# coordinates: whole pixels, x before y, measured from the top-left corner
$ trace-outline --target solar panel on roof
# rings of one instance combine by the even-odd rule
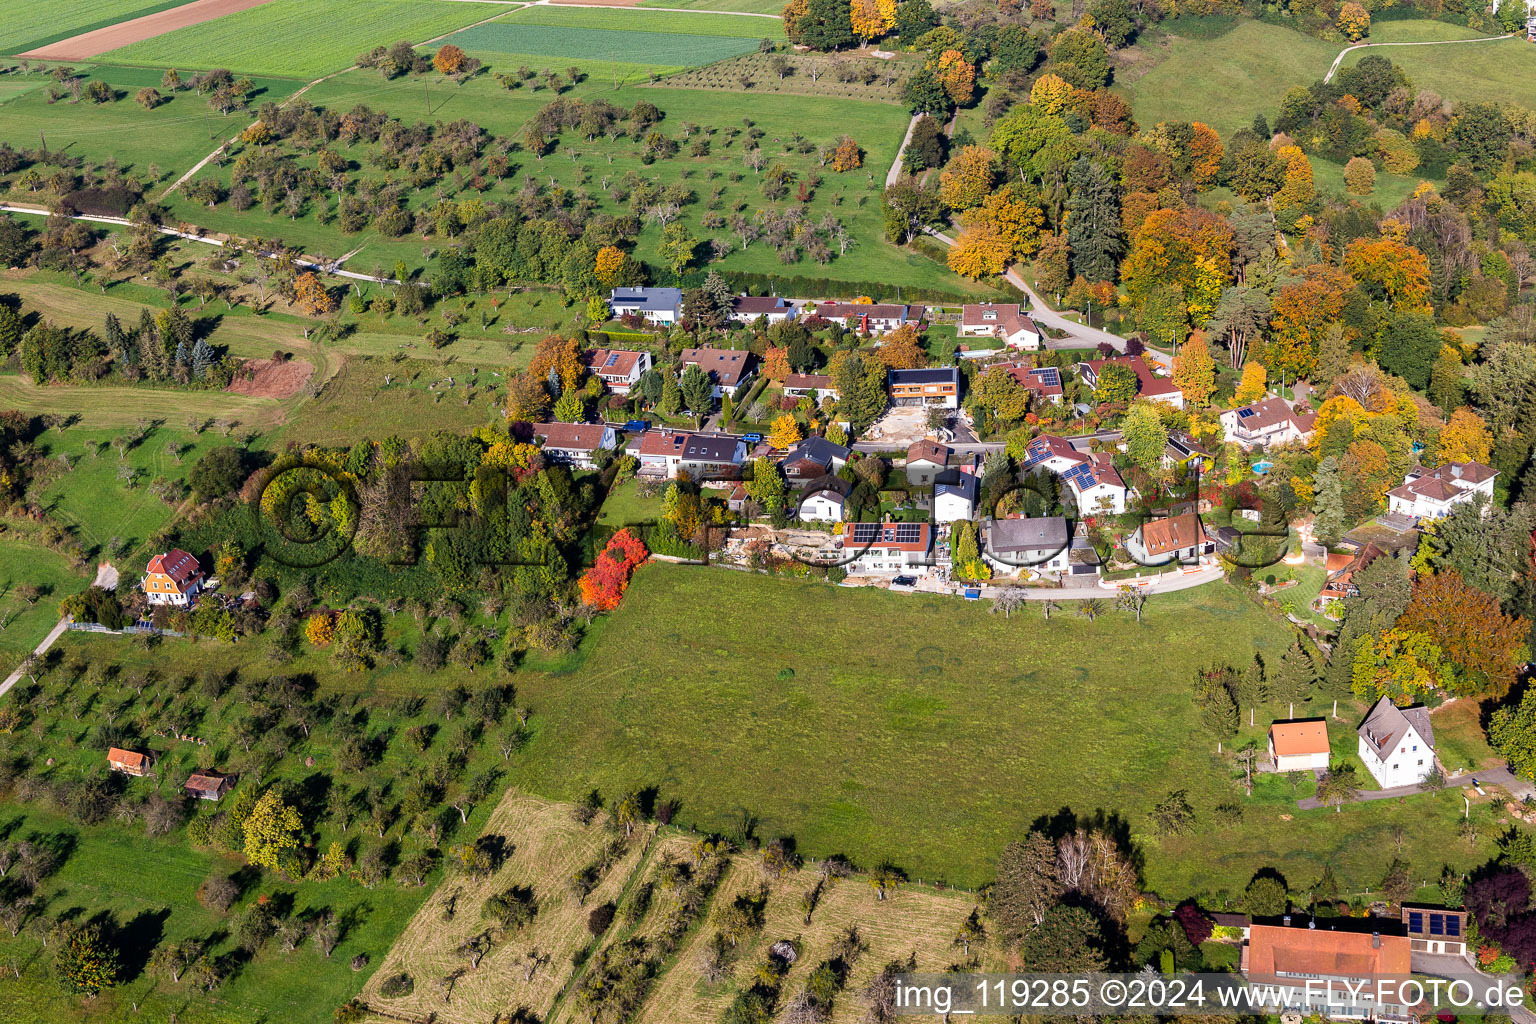
[[[605,367],[611,367],[619,361],[620,357],[619,353],[615,352],[610,354],[605,362]]]
[[[1246,408],[1238,410],[1237,415],[1239,419],[1245,419],[1255,415],[1255,411],[1249,408]]]
[[[1059,371],[1054,367],[1035,369],[1034,374],[1040,379],[1041,383],[1047,386],[1059,386],[1060,382]]]

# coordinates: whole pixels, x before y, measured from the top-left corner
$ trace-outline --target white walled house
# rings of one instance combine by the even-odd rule
[[[1007,347],[1034,350],[1041,347],[1042,334],[1035,322],[1016,304],[965,304],[956,336],[963,338],[984,338],[1002,340]]]
[[[1171,378],[1155,374],[1142,356],[1118,356],[1105,359],[1097,359],[1080,362],[1077,366],[1080,378],[1089,388],[1097,390],[1099,375],[1105,366],[1115,364],[1126,366],[1135,374],[1138,382],[1137,397],[1160,402],[1182,410],[1184,406],[1184,398],[1181,390],[1173,383]]]
[[[1322,719],[1275,721],[1268,732],[1268,754],[1277,772],[1328,770],[1330,763],[1330,749],[1326,721]]]
[[[1455,505],[1475,500],[1477,494],[1485,495],[1491,507],[1497,470],[1476,462],[1447,464],[1432,470],[1417,465],[1407,473],[1403,484],[1387,492],[1389,512],[1423,520],[1439,519],[1448,514]]]
[[[784,379],[782,391],[784,396],[797,398],[808,397],[818,405],[827,397],[838,398],[839,392],[833,380],[829,375],[819,374],[803,374],[791,373]]]
[[[697,366],[711,379],[713,397],[718,400],[733,392],[743,383],[754,375],[750,365],[751,354],[748,350],[720,349],[706,346],[684,349],[681,354],[682,367]]]
[[[617,447],[617,436],[613,427],[606,424],[577,424],[554,422],[534,424],[533,434],[541,443],[541,451],[552,461],[583,469],[594,468],[594,454],[600,450],[614,451]]]
[[[1096,453],[1085,462],[1066,472],[1062,477],[1075,499],[1077,509],[1082,515],[1104,514],[1122,515],[1126,510],[1129,490],[1108,454]]]
[[[614,315],[635,314],[653,322],[665,324],[674,324],[681,318],[682,304],[682,292],[680,288],[658,287],[652,288],[636,287],[632,288],[616,288],[611,291],[609,305]]]
[[[596,349],[586,354],[585,361],[591,372],[600,379],[612,394],[623,395],[628,394],[643,373],[650,369],[653,364],[651,352],[646,351]]]
[[[205,577],[196,558],[182,549],[173,549],[149,559],[141,585],[149,604],[189,607],[203,590]]]
[[[1012,575],[1024,570],[1064,573],[1070,571],[1071,536],[1068,521],[1063,517],[1042,517],[1038,518],[1017,518],[987,521],[982,534],[982,554],[987,563],[999,574]]]
[[[796,318],[796,308],[782,297],[757,297],[744,295],[735,297],[732,304],[731,321],[742,324],[751,324],[761,317],[770,325]]]
[[[936,479],[933,494],[932,518],[935,523],[941,524],[974,519],[979,492],[979,481],[974,474],[955,470],[947,470]]]
[[[1428,710],[1422,706],[1397,708],[1389,698],[1383,697],[1372,709],[1358,729],[1360,758],[1382,788],[1416,785],[1431,773],[1436,763],[1433,732]]]
[[[1143,523],[1125,542],[1126,551],[1141,565],[1155,566],[1175,561],[1193,563],[1214,552],[1215,544],[1208,536],[1198,515],[1193,512],[1182,515],[1156,519]]]
[[[1270,397],[1246,407],[1225,411],[1220,416],[1225,441],[1249,449],[1291,441],[1311,439],[1316,417],[1313,413],[1299,413],[1282,398]]]
[[[839,543],[845,556],[852,556],[847,568],[852,573],[875,574],[926,573],[934,537],[929,523],[884,522],[856,522],[847,525]]]
[[[932,483],[946,470],[951,451],[946,445],[924,439],[912,443],[907,450],[905,465],[905,475],[910,486],[923,487]]]
[[[847,498],[852,486],[839,477],[827,475],[808,484],[803,492],[798,509],[798,518],[804,522],[840,522],[844,517]]]

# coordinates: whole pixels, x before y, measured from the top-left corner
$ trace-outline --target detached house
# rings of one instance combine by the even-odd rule
[[[667,428],[648,430],[630,437],[626,444],[625,453],[638,459],[640,473],[673,478],[680,464],[683,450],[690,435],[686,432],[677,431]]]
[[[787,451],[781,464],[781,468],[787,481],[807,481],[838,472],[846,465],[851,454],[851,450],[819,436],[812,436],[801,441]]]
[[[754,322],[760,317],[765,318],[768,325],[795,319],[796,315],[795,307],[782,297],[755,297],[742,295],[733,299],[730,319],[736,323],[747,324]]]
[[[1476,462],[1448,464],[1431,470],[1418,465],[1408,472],[1403,484],[1388,491],[1389,512],[1423,520],[1443,518],[1457,505],[1474,500],[1476,495],[1481,494],[1488,498],[1491,507],[1497,470]]]
[[[963,338],[990,338],[1002,341],[1007,347],[1034,350],[1041,348],[1042,333],[1032,319],[1021,311],[1019,304],[965,304],[956,336]]]
[[[681,318],[682,304],[682,292],[680,288],[659,287],[655,288],[638,287],[634,288],[616,288],[611,291],[609,305],[615,315],[636,314],[648,320],[664,324],[674,324]]]
[[[1326,721],[1321,719],[1274,721],[1268,733],[1268,754],[1277,772],[1327,770],[1330,763],[1330,749]]]
[[[966,469],[947,469],[935,479],[932,503],[932,517],[934,522],[940,524],[974,519],[981,486],[978,477]]]
[[[798,509],[798,518],[805,522],[839,522],[844,518],[847,499],[853,486],[837,476],[825,475],[809,482],[802,493]]]
[[[1316,415],[1310,412],[1299,412],[1289,403],[1278,397],[1270,397],[1246,407],[1225,411],[1219,416],[1226,442],[1235,443],[1246,449],[1293,441],[1310,439],[1315,425]]]
[[[915,325],[920,322],[926,310],[922,305],[909,306],[902,304],[877,303],[873,304],[857,303],[841,303],[828,301],[816,307],[815,314],[826,320],[856,331],[865,331],[876,334],[885,333],[910,323]]]
[[[1339,600],[1359,595],[1358,587],[1353,581],[1354,575],[1385,554],[1384,550],[1371,541],[1354,553],[1328,553],[1326,565],[1327,577],[1316,601],[1319,607],[1328,600]]]
[[[1214,543],[1207,535],[1197,513],[1187,513],[1182,515],[1163,518],[1144,523],[1125,542],[1126,551],[1139,563],[1151,566],[1162,565],[1174,561],[1193,562],[1214,552]]]
[[[909,485],[916,487],[929,486],[946,469],[952,450],[940,443],[924,439],[913,443],[908,448],[906,457],[905,474]]]
[[[1071,536],[1069,522],[1063,517],[989,519],[983,531],[983,557],[996,571],[1007,574],[1017,573],[1021,568],[1041,571],[1066,572],[1070,569]]]
[[[203,589],[205,577],[196,558],[181,549],[173,549],[168,552],[153,557],[149,562],[141,584],[149,604],[185,607],[191,604]]]
[[[1137,397],[1158,401],[1181,409],[1185,406],[1183,394],[1170,378],[1157,376],[1146,363],[1142,356],[1124,356],[1084,361],[1078,364],[1079,376],[1087,386],[1096,390],[1098,386],[1099,376],[1107,365],[1123,365],[1132,370],[1138,381]]]
[[[599,378],[612,393],[620,395],[628,394],[640,377],[653,366],[652,354],[647,351],[597,349],[586,353],[584,360],[591,373]]]
[[[922,571],[929,563],[933,542],[932,528],[929,523],[883,522],[876,523],[859,522],[846,524],[839,544],[846,556],[852,556],[848,564],[849,571],[866,574],[897,574],[909,571]]]
[[[1428,710],[1422,706],[1399,708],[1384,696],[1372,709],[1358,729],[1360,758],[1382,788],[1415,785],[1431,774],[1436,762],[1433,732]]]
[[[1168,436],[1161,462],[1164,469],[1171,469],[1178,465],[1201,469],[1208,467],[1213,460],[1212,453],[1186,433],[1175,429],[1168,431]]]
[[[807,397],[819,405],[826,397],[839,398],[839,392],[831,376],[820,374],[805,374],[791,373],[784,379],[782,392],[785,397],[799,398]]]
[[[713,386],[712,393],[715,398],[719,399],[734,391],[743,383],[751,378],[752,372],[749,368],[751,353],[746,350],[724,350],[711,347],[685,348],[682,353],[682,363],[685,369],[690,365],[697,366],[709,377]]]
[[[1017,383],[1030,392],[1039,400],[1059,405],[1063,401],[1064,389],[1059,369],[1053,366],[1035,367],[1021,362],[997,364],[987,369],[999,368],[1007,371]]]
[[[549,460],[582,469],[591,469],[595,465],[594,456],[598,450],[614,451],[618,447],[617,436],[613,427],[606,424],[576,424],[554,422],[534,424],[533,434],[541,443],[543,452]]]
[[[111,747],[107,754],[108,766],[110,770],[133,776],[140,777],[148,774],[153,761],[148,754]]]
[[[687,472],[693,480],[732,480],[740,478],[747,451],[745,442],[733,435],[688,434],[680,454],[679,468]]]
[[[1097,453],[1084,457],[1084,461],[1062,475],[1063,482],[1071,489],[1078,511],[1086,516],[1097,513],[1118,515],[1125,513],[1129,489],[1107,453]]]
[[[888,389],[893,405],[906,407],[917,406],[955,409],[959,406],[960,375],[958,367],[945,367],[891,370],[888,373]]]
[[[1411,950],[1409,938],[1376,930],[1342,930],[1339,919],[1328,918],[1303,924],[1299,915],[1285,916],[1283,925],[1253,923],[1241,955],[1241,971],[1249,982],[1258,984],[1253,993],[1273,1002],[1264,1008],[1273,1015],[1289,1010],[1306,1016],[1383,1021],[1412,1021],[1421,991],[1398,989],[1411,975]]]

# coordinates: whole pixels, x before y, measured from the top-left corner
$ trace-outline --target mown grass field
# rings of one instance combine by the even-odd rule
[[[681,8],[762,14],[769,14],[779,19],[783,7],[774,0],[641,0],[637,7],[641,9],[657,7],[662,8]]]
[[[105,62],[197,69],[221,67],[239,72],[312,77],[347,67],[361,51],[403,39],[418,43],[493,16],[505,8],[499,5],[468,2],[446,3],[433,0],[338,0],[319,9],[305,0],[274,0],[268,3],[123,47],[101,56]]]
[[[763,38],[784,39],[785,35],[781,20],[750,17],[735,17],[701,13],[615,8],[563,8],[559,6],[539,6],[524,8],[497,21],[512,24],[702,36],[733,37],[757,41]]]
[[[1402,67],[1416,90],[1429,89],[1451,102],[1514,103],[1536,108],[1536,48],[1522,39],[1504,39],[1491,42],[1472,42],[1443,46],[1395,46],[1358,49],[1345,57],[1340,70],[1352,66],[1366,55],[1382,56]],[[1454,31],[1439,36],[1426,27],[1422,34],[1427,38],[1465,38],[1454,34],[1455,26],[1444,26]],[[1385,23],[1407,26],[1421,23]],[[1373,30],[1372,41],[1377,41],[1377,33]]]
[[[498,22],[479,26],[454,34],[448,41],[484,58],[513,57],[525,55],[566,60],[600,60],[631,63],[670,69],[725,59],[754,50],[757,44],[751,39],[727,36],[693,35],[637,30],[606,29]]]
[[[0,617],[5,623],[0,632],[0,680],[8,675],[46,635],[59,619],[58,604],[63,597],[85,588],[89,581],[83,576],[72,571],[66,557],[27,538],[36,532],[19,524],[9,524],[0,535]],[[24,584],[36,585],[45,593],[34,603],[30,604],[15,591]]]
[[[68,3],[43,3],[36,0],[0,0],[0,52],[11,54],[23,52],[89,31],[180,5],[184,0],[74,0]]]

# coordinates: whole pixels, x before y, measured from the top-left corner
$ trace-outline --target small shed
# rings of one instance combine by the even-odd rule
[[[1321,719],[1274,721],[1268,733],[1268,751],[1277,771],[1306,770],[1326,770],[1329,766],[1330,749],[1326,721]]]
[[[151,757],[144,753],[111,747],[107,754],[108,765],[110,770],[133,776],[140,777],[148,774],[152,763]]]
[[[217,801],[234,786],[234,777],[209,770],[195,773],[189,777],[184,787],[188,794],[199,799]]]

